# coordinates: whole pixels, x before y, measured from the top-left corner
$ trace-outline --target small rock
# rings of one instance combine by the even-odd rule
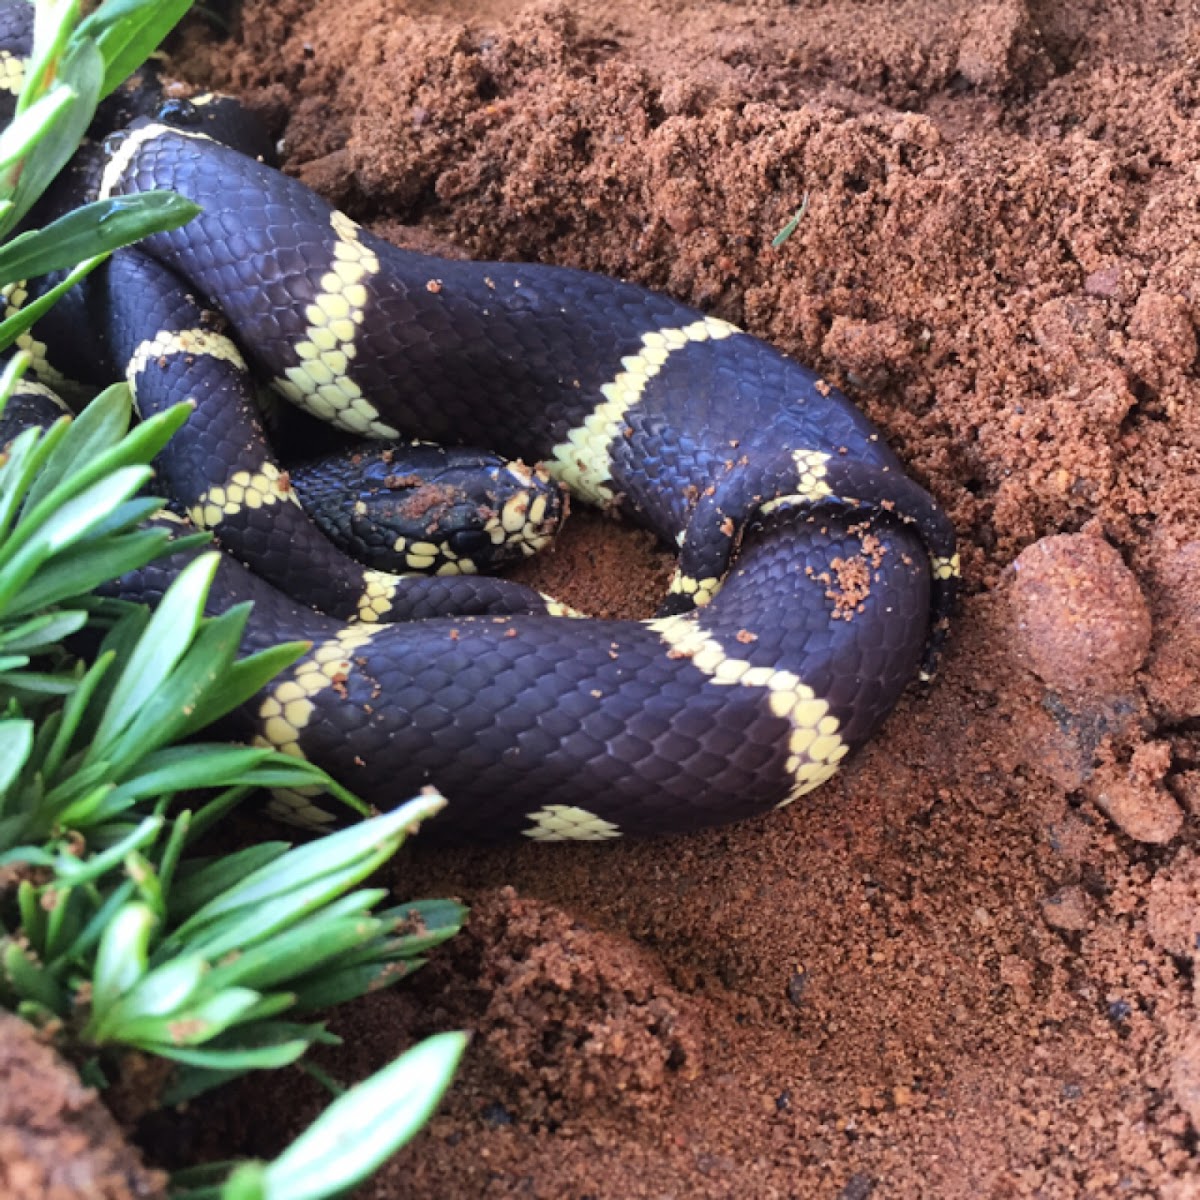
[[[975,8],[959,51],[957,70],[968,83],[983,90],[996,91],[1007,90],[1016,85],[1032,85],[1046,72],[1048,64],[1041,46],[1041,39],[1023,0],[1001,0],[995,3],[981,4]]]
[[[804,994],[807,989],[809,978],[807,971],[798,968],[789,978],[786,989],[787,999],[797,1008],[801,1007]]]
[[[1170,761],[1167,743],[1149,743],[1138,748],[1127,768],[1117,764],[1106,764],[1096,771],[1087,790],[1091,798],[1126,835],[1140,842],[1164,845],[1177,835],[1184,821],[1184,812],[1162,782]]]
[[[1172,777],[1172,792],[1182,803],[1186,810],[1194,816],[1200,814],[1200,770],[1192,769],[1179,772]]]
[[[1190,721],[1200,714],[1200,540],[1178,542],[1166,532],[1160,532],[1152,541],[1148,593],[1153,598],[1155,633],[1153,650],[1144,679],[1148,696],[1166,723],[1179,724]]]
[[[1188,1117],[1194,1127],[1200,1128],[1200,1030],[1194,1030],[1184,1037],[1172,1064],[1170,1080],[1172,1093],[1176,1102]]]
[[[1093,904],[1090,898],[1078,885],[1071,885],[1064,888],[1042,902],[1043,917],[1048,925],[1056,929],[1073,932],[1077,932],[1087,929],[1091,923],[1093,914]]]
[[[1178,855],[1169,867],[1157,873],[1151,883],[1147,912],[1147,929],[1155,945],[1163,952],[1182,959],[1194,960],[1200,952],[1200,859],[1186,849]]]
[[[1187,304],[1182,297],[1146,288],[1139,296],[1130,319],[1128,330],[1133,337],[1148,343],[1165,362],[1180,369],[1187,368],[1195,359],[1197,352],[1197,341]]]
[[[161,1200],[167,1196],[167,1178],[161,1171],[144,1168],[140,1153],[128,1144],[118,1124],[93,1089],[84,1087],[75,1072],[30,1025],[0,1010],[0,1194],[7,1200],[97,1200],[136,1196],[146,1200]]]
[[[1016,579],[1009,597],[1017,628],[1019,650],[1033,671],[1050,687],[1069,694],[1103,700],[1125,692],[1149,650],[1152,618],[1137,581],[1114,548],[1099,538],[1081,533],[1046,537],[1024,549],[1013,564]]]
[[[867,1200],[874,1190],[875,1182],[869,1175],[860,1172],[853,1175],[849,1178],[839,1194],[838,1200]]]
[[[1111,265],[1099,269],[1089,274],[1084,281],[1084,289],[1087,294],[1103,298],[1109,298],[1116,295],[1120,284],[1121,275],[1119,266]]]

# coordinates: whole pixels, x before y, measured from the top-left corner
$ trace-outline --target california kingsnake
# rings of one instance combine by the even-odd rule
[[[240,521],[264,512],[236,550],[245,559],[304,560],[256,567],[276,578],[313,576],[309,528],[270,461],[247,398],[248,370],[309,412],[355,433],[477,444],[543,463],[577,498],[623,514],[680,549],[679,568],[659,618],[641,622],[567,619],[535,594],[508,582],[461,576],[414,580],[363,572],[334,580],[333,617],[315,613],[227,556],[217,576],[210,607],[254,599],[246,649],[306,638],[314,648],[243,713],[243,735],[315,761],[369,801],[387,809],[432,782],[452,801],[431,830],[469,838],[592,839],[686,831],[787,805],[831,776],[847,753],[870,736],[943,635],[959,572],[953,530],[935,501],[909,478],[868,420],[836,388],[735,327],[627,282],[545,265],[445,261],[399,250],[371,234],[296,181],[206,134],[241,139],[228,107],[209,125],[202,101],[135,122],[79,160],[69,196],[98,174],[102,196],[169,187],[202,205],[197,219],[119,256],[54,320],[74,323],[86,311],[96,372],[120,364],[144,413],[187,395],[199,405],[162,464],[189,512],[209,518],[227,549]],[[126,594],[155,599],[180,565],[168,561],[127,580]],[[296,819],[320,826],[336,816],[318,797],[292,795],[276,799]],[[36,335],[55,346],[51,320]]]

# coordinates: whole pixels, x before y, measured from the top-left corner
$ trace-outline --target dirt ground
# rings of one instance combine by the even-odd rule
[[[368,1071],[426,1032],[462,1025],[477,1033],[459,1082],[428,1132],[362,1192],[365,1197],[887,1197],[1199,1195],[1200,1043],[1191,974],[1200,934],[1200,526],[1200,411],[1195,323],[1200,314],[1200,26],[1186,4],[1155,0],[1101,3],[610,0],[604,5],[452,0],[254,0],[228,47],[193,46],[186,69],[248,98],[277,124],[290,170],[387,235],[472,256],[555,261],[637,279],[748,328],[844,384],[951,513],[961,534],[968,591],[941,678],[905,700],[878,740],[806,803],[746,826],[659,844],[415,852],[395,873],[399,895],[457,893],[475,906],[471,928],[414,981],[337,1018],[347,1048],[324,1065],[346,1075]],[[639,539],[592,521],[547,564],[543,582],[571,599],[643,616],[662,587],[663,566]],[[206,1115],[262,1153],[315,1111],[319,1093],[283,1076],[253,1085]],[[807,210],[787,241],[771,245],[807,195]]]
[[[471,926],[412,981],[336,1017],[345,1046],[320,1061],[345,1079],[368,1073],[427,1032],[463,1026],[476,1034],[458,1081],[428,1130],[360,1193],[373,1199],[570,1198],[1200,1197],[1200,1035],[1192,973],[1200,942],[1200,412],[1196,330],[1200,308],[1200,24],[1189,0],[810,0],[567,0],[250,0],[228,44],[195,36],[180,59],[191,78],[242,94],[276,125],[290,170],[388,237],[452,253],[564,263],[635,279],[746,327],[844,385],[953,516],[961,537],[967,591],[941,676],[926,693],[909,693],[878,739],[817,793],[769,819],[676,841],[459,852],[418,847],[394,871],[397,895],[456,894],[474,906]],[[282,1072],[141,1131],[153,1159],[273,1151],[317,1112],[321,1094],[305,1077]],[[635,534],[585,518],[542,568],[541,583],[591,610],[645,616],[663,585],[665,560]],[[807,210],[785,242],[771,244],[808,197]]]

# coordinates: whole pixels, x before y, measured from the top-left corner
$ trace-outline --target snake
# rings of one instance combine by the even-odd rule
[[[947,630],[961,573],[953,526],[939,503],[911,477],[862,410],[820,374],[725,320],[629,281],[553,264],[447,260],[396,248],[272,165],[250,117],[236,102],[201,93],[183,100],[155,95],[82,150],[59,189],[68,203],[168,188],[196,202],[201,215],[115,256],[34,328],[28,345],[43,352],[67,339],[96,375],[126,378],[142,416],[185,398],[196,408],[159,463],[184,520],[212,531],[224,552],[207,601],[211,613],[251,600],[245,651],[301,639],[311,648],[236,715],[236,736],[314,762],[375,807],[388,810],[430,785],[450,800],[427,832],[456,840],[599,841],[694,831],[787,807],[825,782],[872,736],[914,678],[930,677]],[[296,502],[287,471],[274,460],[252,394],[263,387],[338,431],[370,439],[416,437],[451,446],[487,446],[510,459],[534,463],[573,498],[648,530],[678,555],[675,572],[656,616],[639,621],[589,618],[514,582],[453,569],[431,577],[362,567],[332,545]],[[313,790],[275,792],[273,814],[317,830],[343,820],[335,803]],[[160,598],[188,556],[180,552],[122,579],[120,595],[149,602]],[[0,19],[0,86],[15,93],[28,44]],[[35,283],[5,297],[14,309]],[[47,352],[43,384],[57,375]]]

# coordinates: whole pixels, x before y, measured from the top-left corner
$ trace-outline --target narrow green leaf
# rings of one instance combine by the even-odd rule
[[[131,393],[126,385],[120,384],[109,387],[93,398],[74,419],[54,450],[47,472],[30,488],[26,511],[36,517],[42,516],[36,510],[51,493],[56,493],[48,506],[52,509],[69,497],[68,487],[87,485],[99,476],[92,465],[99,462],[104,469],[101,474],[115,466],[134,465],[134,458],[106,458],[128,433],[132,417]]]
[[[150,861],[144,855],[135,851],[127,855],[124,863],[126,874],[133,880],[140,900],[148,906],[159,920],[165,919],[166,910],[162,887]],[[126,810],[123,806],[115,810],[112,800],[113,792],[101,807],[99,821],[104,822]]]
[[[128,196],[114,197],[93,202],[73,210],[42,228],[23,232],[0,248],[0,286],[72,268],[82,261],[121,248],[152,234],[176,228],[186,223],[199,213],[199,207],[189,200],[169,191],[150,191]],[[0,134],[0,157],[3,153],[3,138]]]
[[[17,898],[20,917],[20,928],[26,939],[28,949],[40,956],[43,948],[45,929],[45,913],[40,909],[37,888],[28,880],[22,880],[17,889]]]
[[[118,504],[129,498],[150,477],[149,467],[130,467],[121,469],[102,479],[68,502],[53,515],[35,527],[23,547],[14,554],[0,547],[0,614],[7,610],[12,599],[44,561],[72,543],[84,537]]]
[[[41,827],[47,833],[52,827],[61,826],[81,830],[93,828],[101,822],[100,814],[106,799],[114,790],[114,785],[106,778],[101,782],[79,792],[74,786],[61,804],[57,806],[47,802],[42,805],[39,814],[42,818]],[[98,764],[104,769],[97,774],[107,776],[107,764]]]
[[[0,351],[9,348],[20,335],[26,332],[67,292],[107,259],[108,255],[98,255],[79,264],[59,282],[36,298],[28,302],[9,316],[0,321]],[[11,227],[11,222],[0,218],[0,229]]]
[[[120,670],[133,653],[151,618],[151,613],[148,605],[138,604],[128,609],[108,628],[99,651],[100,655],[113,654],[114,668],[109,670],[97,689],[94,697],[80,725],[79,744],[87,749],[94,740],[96,731],[120,674]]]
[[[0,649],[6,653],[21,651],[35,652],[60,643],[83,627],[87,620],[87,613],[79,611],[64,611],[44,614],[6,630],[0,630]]]
[[[264,1200],[260,1191],[231,1191],[225,1185],[227,1177],[239,1164],[233,1161],[207,1163],[171,1172],[171,1200]],[[190,1093],[179,1099],[171,1099],[165,1104],[174,1105],[193,1098]]]
[[[67,433],[70,423],[65,417],[45,431],[35,428],[28,428],[11,441],[7,449],[7,460],[0,468],[0,538],[6,539],[29,489],[51,455],[55,445]]]
[[[292,991],[290,981],[298,975],[319,974],[323,966],[343,953],[374,937],[383,926],[366,915],[329,920],[318,913],[314,918],[293,929],[285,931],[258,946],[252,947],[214,968],[209,983],[210,987],[244,986],[263,992],[286,985]]]
[[[79,0],[34,0],[34,15],[33,44],[25,69],[23,84],[16,111],[22,112],[53,85],[59,61],[65,52],[69,38],[79,19]]]
[[[193,744],[182,746],[172,746],[152,753],[138,762],[135,775],[123,781],[121,790],[138,799],[192,789],[225,787],[239,782],[257,765],[273,753],[267,748],[234,746],[215,744]]]
[[[74,681],[68,676],[29,672],[20,672],[10,669],[11,664],[5,660],[0,660],[0,698],[7,693],[25,697],[29,703],[33,703],[37,697],[41,697],[70,694],[74,689]]]
[[[158,868],[158,874],[163,891],[164,899],[170,896],[179,862],[188,840],[193,813],[189,810],[183,810],[173,821],[167,841],[161,853]],[[165,920],[167,914],[164,907],[163,916]]]
[[[131,902],[118,911],[100,937],[93,974],[93,1008],[89,1029],[102,1027],[108,1013],[147,971],[149,939],[157,921],[152,911],[143,904]]]
[[[95,589],[177,549],[166,530],[152,528],[75,546],[42,565],[9,606],[8,615],[14,618],[60,603],[77,600]]]
[[[257,1053],[263,1050],[282,1045],[299,1045],[305,1049],[315,1044],[340,1045],[340,1040],[329,1033],[323,1025],[301,1025],[294,1022],[264,1021],[253,1027],[235,1029],[221,1039],[218,1049],[227,1054]],[[256,1063],[219,1067],[200,1063],[182,1066],[164,1091],[163,1104],[173,1105],[190,1099],[253,1068]],[[201,1054],[211,1053],[214,1047],[202,1049]]]
[[[140,824],[123,834],[115,844],[83,861],[77,859],[68,854],[60,854],[55,865],[60,880],[73,885],[83,884],[99,878],[123,862],[126,855],[135,850],[143,849],[156,839],[164,822],[160,815],[147,816]],[[113,825],[114,832],[119,828]]]
[[[120,997],[120,1004],[113,1007],[111,1019],[123,1023],[150,1017],[157,1018],[172,1016],[184,1012],[195,1000],[206,978],[207,964],[200,955],[184,955],[146,973],[126,987]]]
[[[34,726],[32,721],[23,719],[0,720],[0,796],[1,798],[19,777],[28,759],[34,741]]]
[[[51,887],[43,890],[48,910],[46,937],[42,955],[49,971],[54,972],[55,963],[71,945],[81,930],[86,909],[84,898],[80,889]]]
[[[160,1056],[178,1062],[214,1070],[239,1073],[257,1069],[275,1069],[292,1064],[305,1053],[311,1043],[305,1040],[296,1040],[272,1045],[248,1049],[222,1049],[174,1046],[159,1042],[142,1047]]]
[[[0,417],[4,412],[7,404],[32,362],[32,355],[26,350],[22,350],[11,355],[0,371]]]
[[[98,49],[89,40],[75,43],[61,61],[58,70],[59,78],[75,95],[59,114],[56,121],[24,160],[16,186],[10,197],[14,207],[0,226],[0,233],[7,233],[25,214],[78,149],[95,111],[104,77],[104,62]]]
[[[55,124],[79,98],[70,86],[59,84],[36,100],[29,108],[16,116],[0,133],[0,174],[30,154],[39,141],[48,134]],[[4,278],[3,283],[11,282],[24,276],[17,275]]]
[[[321,976],[298,982],[290,985],[297,999],[291,1012],[299,1016],[322,1011],[390,986],[409,976],[423,964],[425,959],[418,959],[368,963],[332,969]]]
[[[132,531],[160,513],[164,505],[162,498],[138,495],[113,509],[107,518],[94,528],[89,538],[89,544],[96,540],[111,538]]]
[[[292,1005],[292,996],[284,994],[264,998],[251,989],[233,987],[205,997],[197,997],[187,1006],[161,1016],[129,1017],[124,1002],[114,1011],[104,1029],[105,1040],[116,1041],[160,1052],[161,1047],[170,1046],[174,1048],[202,1046],[229,1034],[252,1033],[256,1021],[269,1019]]]
[[[806,214],[809,204],[809,193],[805,192],[798,209],[779,232],[774,236],[771,242],[772,249],[778,249],[790,238]]]
[[[98,784],[111,787],[110,765],[104,761],[91,764],[85,768],[74,762],[68,778],[59,783],[49,791],[46,797],[47,807],[58,809],[66,804],[75,802],[79,796],[87,793]]]
[[[289,895],[295,889],[340,873],[346,869],[355,870],[365,861],[372,861],[382,853],[385,857],[398,847],[413,825],[440,810],[445,803],[440,796],[417,797],[398,809],[292,849],[280,860],[255,872],[198,913],[177,932],[182,934],[243,908],[253,908],[275,898]]]
[[[111,93],[142,65],[190,8],[193,0],[108,0],[80,24],[74,38],[90,38],[97,42],[105,63],[105,70],[101,98]]]
[[[44,967],[32,960],[22,948],[13,942],[0,938],[0,980],[6,980],[17,995],[35,1001],[61,1016],[66,1013],[66,996],[59,984]]]
[[[250,605],[236,605],[221,616],[204,621],[194,641],[176,668],[155,693],[147,698],[132,721],[111,746],[114,767],[122,774],[145,753],[176,740],[205,694],[228,669],[232,662],[242,635]]]
[[[258,843],[207,861],[199,859],[189,860],[180,872],[170,896],[170,909],[172,921],[177,923],[187,918],[244,879],[257,872],[268,868],[292,847],[288,842],[276,841]]]
[[[314,912],[377,868],[394,851],[395,846],[382,848],[376,856],[366,857],[289,889],[286,893],[267,898],[252,906],[243,906],[193,931],[189,940],[211,958],[217,958],[229,952],[255,946],[275,936]]]
[[[281,859],[258,871],[195,913],[160,946],[160,954],[185,943],[202,948],[212,958],[230,950],[255,944],[352,887],[389,858],[402,843],[415,821],[440,810],[444,803],[440,797],[431,796],[414,799],[400,809],[338,831],[288,852]]]
[[[62,718],[51,745],[42,762],[43,777],[51,787],[55,784],[62,762],[69,752],[78,727],[93,694],[113,661],[112,651],[100,654],[79,681],[74,692],[63,708]]]
[[[23,865],[51,868],[55,866],[56,859],[40,847],[28,845],[13,845],[15,838],[13,831],[23,829],[26,822],[25,816],[0,821],[0,846],[8,845],[12,848],[0,852],[0,867]]]
[[[255,789],[242,786],[225,789],[199,807],[194,813],[188,835],[189,844],[200,838],[222,819],[245,798],[253,793]]]
[[[393,923],[394,935],[406,955],[424,953],[445,941],[461,929],[469,914],[469,908],[455,900],[436,899],[411,902],[376,914],[379,918]]]
[[[118,735],[137,719],[143,706],[159,691],[187,650],[198,628],[210,584],[215,574],[219,559],[215,553],[202,556],[186,566],[162,598],[146,629],[119,676],[85,761],[107,756]]]
[[[60,969],[67,961],[81,968],[90,977],[92,969],[89,959],[96,945],[118,911],[134,897],[134,886],[132,880],[123,880],[92,915],[83,929],[71,945],[65,949],[57,960],[48,965],[53,969]]]
[[[309,1129],[265,1169],[266,1200],[321,1200],[359,1184],[414,1135],[429,1118],[449,1084],[469,1040],[465,1033],[449,1032],[427,1039],[334,1102]]]
[[[208,692],[189,722],[185,725],[179,736],[184,737],[208,726],[249,699],[272,679],[295,662],[312,647],[310,642],[292,642],[282,644],[251,655],[234,663],[224,672],[218,685]]]
[[[99,480],[63,505],[48,519],[35,529],[27,545],[43,545],[48,553],[55,553],[92,531],[115,505],[128,499],[152,474],[148,467],[141,465],[122,468]]]

